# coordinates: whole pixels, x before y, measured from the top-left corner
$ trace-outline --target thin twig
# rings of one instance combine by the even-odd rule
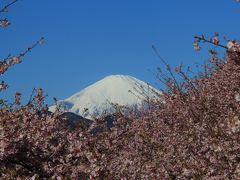
[[[28,105],[32,103],[33,96],[36,90],[34,87],[33,89],[28,102],[27,105]]]
[[[17,2],[19,0],[15,0],[13,1],[7,5],[3,7],[0,11],[0,13],[8,12],[7,11],[8,7],[9,7]]]
[[[38,45],[42,43],[44,40],[44,39],[42,36],[37,42],[30,47],[25,50],[24,52],[19,55],[19,57],[23,57],[24,56],[34,48]]]
[[[175,77],[169,65],[170,64],[167,64],[165,60],[160,56],[159,52],[153,44],[152,47],[152,48],[156,54],[159,59],[163,62],[166,67],[167,70],[170,74],[173,80],[175,85],[176,85],[179,92],[181,92],[181,89],[178,83],[178,82]]]

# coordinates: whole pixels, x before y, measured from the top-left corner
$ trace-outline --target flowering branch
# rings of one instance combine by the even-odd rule
[[[204,35],[200,36],[202,37],[198,36],[194,36],[194,37],[196,40],[197,41],[193,42],[197,44],[195,45],[199,45],[197,43],[199,42],[206,42],[214,45],[220,47],[227,49],[228,49],[228,47],[223,45],[219,44],[219,39],[217,38],[218,34],[216,33],[215,32],[215,37],[211,38],[210,40],[206,39]]]
[[[18,64],[22,62],[22,58],[34,48],[38,45],[43,43],[44,42],[44,38],[43,37],[41,38],[35,43],[24,51],[17,56],[14,56],[8,55],[8,57],[2,61],[0,61],[0,76],[4,74],[8,69],[10,67],[16,64]],[[0,92],[8,88],[8,86],[3,80],[0,84]]]
[[[38,45],[43,43],[44,42],[44,38],[43,37],[41,38],[34,44],[32,46],[28,48],[23,52],[18,55],[20,56],[11,56],[9,55],[5,60],[1,61],[0,62],[0,75],[4,74],[5,72],[9,67],[22,62],[22,58],[34,48]]]

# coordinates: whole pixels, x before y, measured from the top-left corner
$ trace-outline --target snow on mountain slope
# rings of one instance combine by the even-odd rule
[[[97,117],[104,112],[110,112],[110,113],[114,111],[112,104],[117,104],[119,105],[140,107],[143,103],[143,102],[147,97],[152,98],[159,98],[158,96],[161,92],[144,82],[131,76],[125,75],[112,75],[107,77],[91,85],[77,93],[66,99],[58,102],[58,103],[62,107],[67,111],[72,112],[78,114],[87,118]],[[57,106],[51,106],[49,111],[54,111]]]

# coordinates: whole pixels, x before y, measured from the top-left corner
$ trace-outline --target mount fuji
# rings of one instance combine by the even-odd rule
[[[77,114],[81,116],[89,119],[93,119],[99,116],[104,112],[109,113],[113,113],[115,109],[114,105],[133,107],[138,109],[144,105],[148,100],[153,99],[159,99],[161,92],[148,84],[138,79],[128,75],[111,75],[102,79],[80,91],[75,94],[64,100],[57,101],[57,105],[49,106],[49,110],[53,112],[56,110],[56,106],[58,106],[66,112],[71,112]]]

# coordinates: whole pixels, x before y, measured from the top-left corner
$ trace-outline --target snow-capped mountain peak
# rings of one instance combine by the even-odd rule
[[[158,94],[162,93],[148,84],[138,79],[128,75],[110,75],[95,83],[89,86],[75,94],[64,100],[57,102],[67,111],[72,112],[88,118],[96,117],[100,115],[101,113],[106,112],[112,112],[113,110],[112,104],[116,104],[126,106],[141,106],[143,102],[147,98],[158,98]],[[50,111],[55,111],[53,110],[57,107],[55,106],[50,107]]]

